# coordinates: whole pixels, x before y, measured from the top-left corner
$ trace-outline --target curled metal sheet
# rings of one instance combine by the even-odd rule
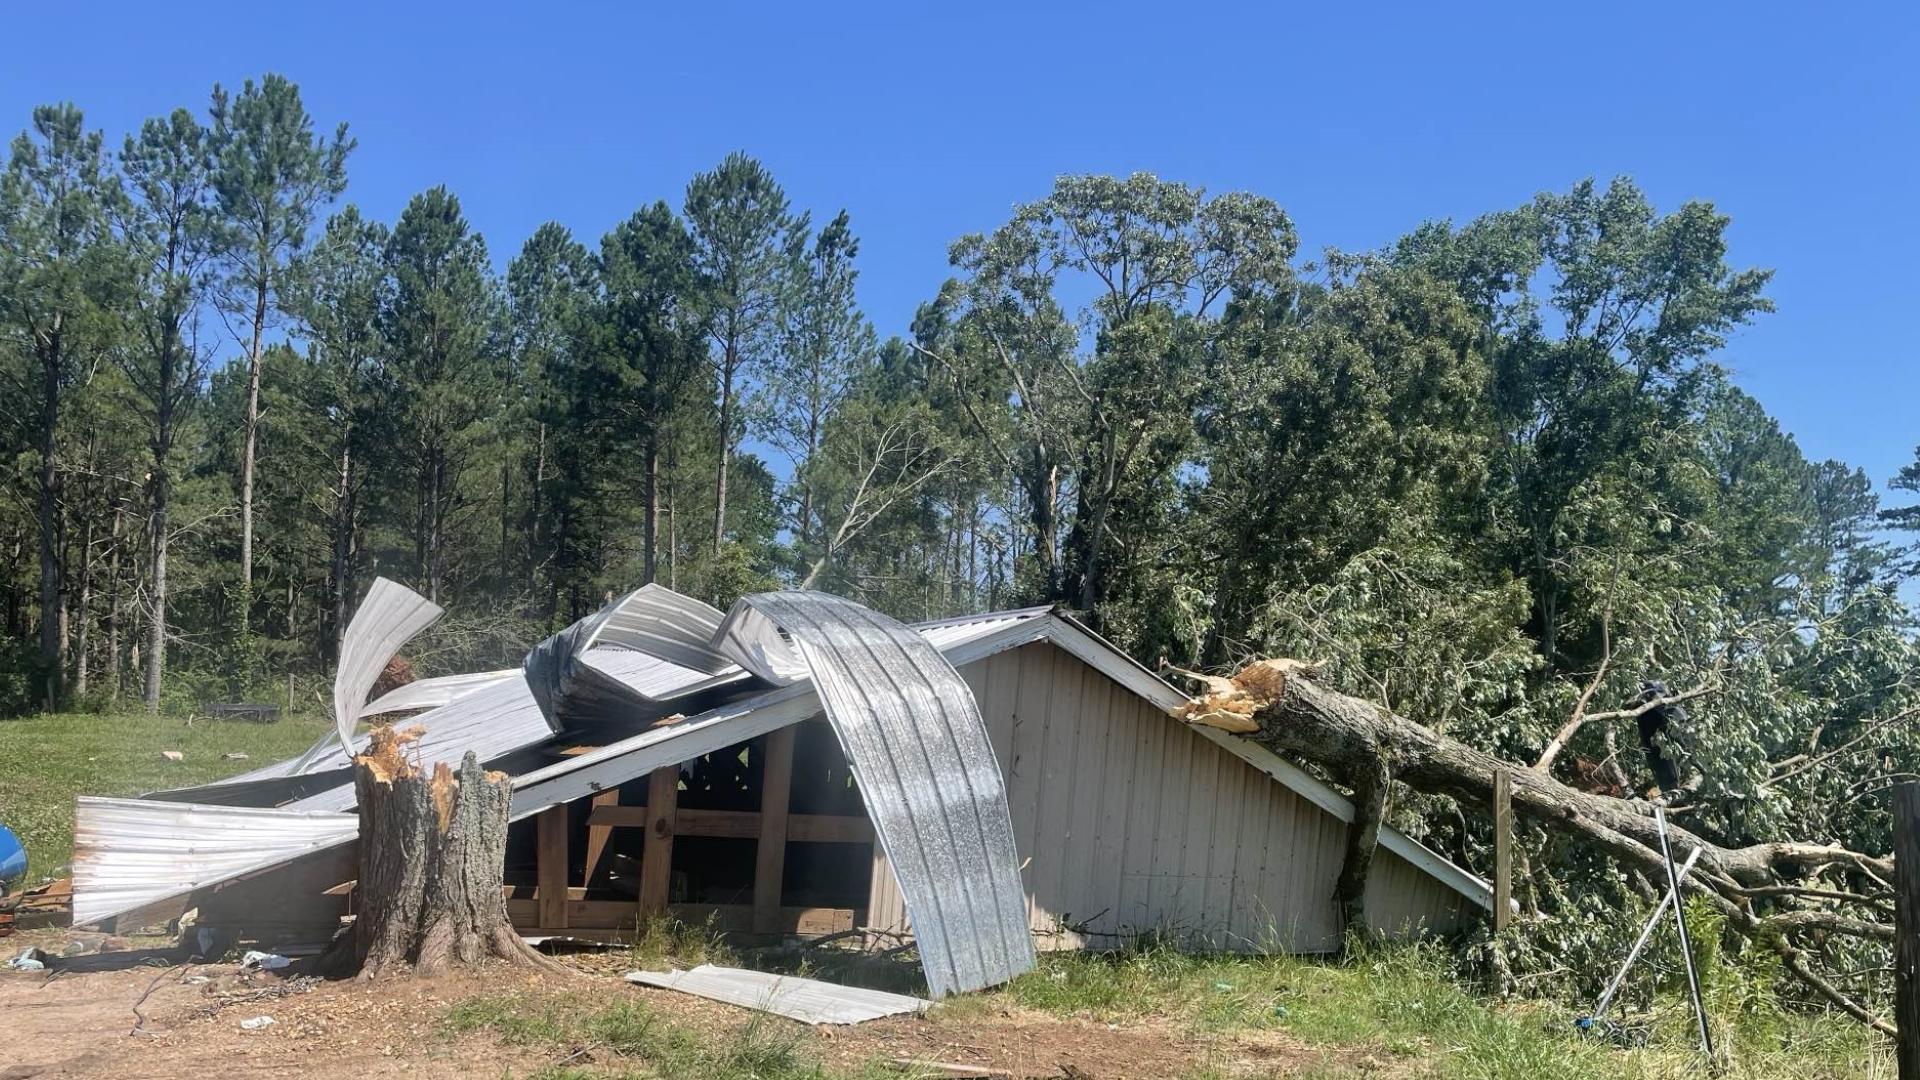
[[[351,752],[351,737],[363,706],[385,667],[402,645],[439,618],[443,611],[438,605],[385,577],[377,578],[357,609],[342,639],[342,647],[334,685],[335,732],[340,748]],[[292,770],[297,773],[306,771],[322,749],[317,744]]]
[[[538,644],[527,656],[524,666],[527,684],[555,731],[582,724],[644,719],[651,705],[676,691],[696,685],[733,668],[733,663],[709,645],[723,618],[717,609],[653,583],[631,592]],[[589,664],[589,653],[606,655],[608,663]]]
[[[863,606],[825,593],[795,591],[742,597],[716,635],[714,645],[765,679],[794,682],[795,671],[808,673],[845,753],[906,902],[933,997],[1000,984],[1034,967],[1035,959],[1004,783],[973,693],[951,664],[919,632]]]

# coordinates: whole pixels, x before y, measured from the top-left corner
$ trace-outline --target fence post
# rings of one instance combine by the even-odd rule
[[[1497,769],[1494,774],[1494,785],[1495,879],[1493,884],[1494,924],[1496,932],[1505,930],[1511,921],[1512,834],[1511,773],[1506,769]]]
[[[1893,801],[1893,838],[1896,882],[1895,1007],[1898,1036],[1897,1056],[1899,1080],[1920,1080],[1920,783],[1908,782],[1895,786]]]

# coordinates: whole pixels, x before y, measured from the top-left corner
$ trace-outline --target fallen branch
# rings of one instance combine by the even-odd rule
[[[1511,763],[1452,739],[1368,701],[1335,691],[1314,679],[1312,667],[1292,661],[1262,659],[1229,680],[1203,676],[1209,690],[1174,713],[1179,719],[1232,731],[1272,750],[1314,762],[1364,797],[1383,770],[1416,792],[1452,797],[1467,807],[1490,805],[1496,770],[1510,772],[1514,812],[1550,830],[1576,835],[1634,869],[1665,875],[1653,804],[1578,791],[1554,779],[1543,770]],[[1889,1034],[1893,1028],[1811,968],[1793,938],[1802,933],[1838,934],[1884,942],[1893,936],[1889,924],[1820,909],[1792,908],[1795,900],[1850,901],[1861,890],[1801,884],[1825,872],[1853,872],[1883,887],[1892,877],[1892,860],[1828,844],[1780,841],[1725,848],[1670,823],[1668,833],[1676,860],[1697,849],[1701,855],[1687,891],[1706,900],[1738,933],[1779,953],[1786,969],[1816,994],[1857,1019]],[[1711,685],[1614,713],[1587,713],[1587,721],[1637,715],[1640,711],[1711,692]],[[1755,912],[1756,902],[1772,904],[1781,910]],[[1350,895],[1351,884],[1343,875],[1341,900]]]

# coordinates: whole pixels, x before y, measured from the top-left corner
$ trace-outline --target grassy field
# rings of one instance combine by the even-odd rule
[[[139,714],[56,714],[0,721],[0,821],[20,836],[29,853],[29,883],[61,876],[71,856],[75,796],[82,794],[120,796],[203,783],[296,755],[311,745],[329,725],[317,718],[292,718],[261,724]],[[167,750],[179,751],[184,759],[176,763],[161,756]],[[225,758],[231,752],[247,754],[243,761]]]
[[[1893,1080],[1894,1066],[1885,1043],[1847,1020],[1788,1014],[1738,998],[1733,979],[1708,988],[1722,1055],[1711,1071],[1696,1052],[1690,1013],[1679,998],[1659,1002],[1629,1046],[1579,1034],[1567,1009],[1543,1002],[1489,1002],[1459,988],[1437,949],[1378,948],[1342,961],[1289,957],[1195,956],[1160,947],[1110,954],[1044,955],[1040,968],[1003,988],[949,1000],[928,1015],[936,1043],[987,1045],[1034,1015],[1073,1021],[1062,1033],[1097,1041],[1104,1032],[1153,1033],[1184,1048],[1181,1080],[1277,1075],[1323,1080],[1395,1077],[1447,1080],[1664,1080],[1711,1075],[1759,1080]],[[556,994],[520,990],[479,996],[451,1008],[440,1020],[449,1035],[485,1030],[516,1047],[550,1051],[561,1064],[538,1075],[549,1080],[592,1077],[700,1077],[721,1080],[850,1080],[923,1075],[889,1065],[893,1051],[864,1026],[827,1039],[805,1028],[747,1014],[727,1028],[700,1023],[687,1013],[597,991]],[[1292,1060],[1278,1072],[1249,1047],[1289,1046]],[[632,959],[658,965],[659,934]],[[727,962],[709,946],[679,960]]]

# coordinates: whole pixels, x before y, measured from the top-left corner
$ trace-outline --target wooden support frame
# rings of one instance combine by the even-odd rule
[[[761,836],[762,816],[759,812],[692,809],[681,808],[676,811],[674,829],[675,836],[733,839],[757,839]],[[872,843],[874,835],[870,820],[861,816],[797,814],[788,813],[787,822],[787,840],[791,842],[835,843]],[[622,805],[595,809],[587,820],[590,826],[645,828],[651,825],[648,808]]]
[[[1893,838],[1895,882],[1895,945],[1894,949],[1895,1013],[1897,1030],[1896,1055],[1899,1080],[1920,1080],[1920,783],[1907,782],[1893,788]]]
[[[680,765],[672,764],[655,769],[650,775],[648,801],[646,809],[647,825],[642,858],[639,903],[642,915],[660,914],[666,911],[670,894],[673,844],[676,822]]]
[[[766,757],[762,773],[762,796],[755,865],[753,930],[757,933],[770,933],[776,931],[779,921],[789,821],[796,727],[788,726],[773,731],[764,738]]]
[[[595,824],[592,815],[603,807],[619,806],[620,792],[617,786],[602,791],[592,796],[587,828],[587,842],[582,880],[582,886],[591,884],[611,838],[611,827],[603,824]]]
[[[568,805],[560,804],[541,811],[537,819],[537,879],[539,886],[539,920],[542,927],[565,928],[569,925],[567,902],[570,854],[569,850]]]

